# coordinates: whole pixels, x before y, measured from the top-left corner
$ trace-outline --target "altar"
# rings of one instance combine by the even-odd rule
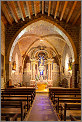
[[[33,85],[35,85],[38,90],[43,90],[47,88],[48,86],[52,86],[52,65],[53,59],[47,59],[47,54],[41,51],[42,52],[38,52],[40,53],[36,55],[37,59],[38,60],[32,59],[31,60],[31,70],[32,68],[31,72],[32,70],[31,75],[31,80],[30,84]]]
[[[38,81],[36,84],[36,91],[48,91],[48,86],[46,85],[48,85],[46,81]]]

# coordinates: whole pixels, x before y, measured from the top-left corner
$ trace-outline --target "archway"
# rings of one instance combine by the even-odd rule
[[[30,44],[29,42],[28,46],[22,55],[23,58],[22,59],[24,62],[25,55],[28,53],[32,46],[36,44],[36,42],[38,42],[42,39],[43,41],[44,39],[47,46],[47,43],[52,45],[53,50],[58,54],[59,58],[60,56],[57,52],[54,45],[55,43],[55,41],[51,41],[50,43],[50,38],[52,38],[52,40],[56,40],[56,38],[62,41],[62,43],[65,43],[69,46],[72,57],[72,64],[75,60],[76,61],[77,58],[76,51],[73,41],[66,31],[58,25],[52,21],[51,21],[47,19],[39,18],[40,19],[36,19],[34,23],[34,21],[31,23],[26,24],[28,25],[27,28],[25,24],[25,26],[26,28],[21,31],[16,38],[13,43],[10,51],[9,61],[11,62],[12,53],[13,53],[15,45],[18,43],[20,43],[20,41],[23,42],[20,40],[24,40],[26,37],[26,39],[32,37],[34,38],[34,40],[30,40]],[[48,33],[42,34],[42,30],[41,29],[42,26],[43,28],[42,29],[45,29],[46,26],[47,28],[48,26],[48,30],[46,32]],[[36,28],[38,28],[40,34],[38,35],[37,31]],[[49,29],[51,29],[52,28],[51,32],[50,34]],[[34,28],[36,31],[34,32],[33,33]],[[36,26],[37,25],[39,26]]]
[[[39,22],[38,24],[41,24],[42,22],[43,21],[47,23],[48,24],[52,24],[50,25],[54,26],[54,30],[56,30],[59,34],[60,35],[64,38],[62,39],[65,39],[66,43],[69,45],[71,52],[73,56],[73,62],[77,60],[77,56],[76,49],[74,43],[72,39],[66,31],[60,26],[52,21],[48,19],[46,19],[42,17],[41,18],[37,18],[39,19],[34,20],[31,22],[29,22],[18,31],[18,34],[17,32],[14,38],[11,42],[8,52],[9,56],[8,54],[9,60],[10,62],[11,60],[12,53],[13,51],[15,46],[18,41],[19,38],[20,40],[20,38],[26,31],[27,27],[31,25],[32,27],[33,25],[32,24]]]

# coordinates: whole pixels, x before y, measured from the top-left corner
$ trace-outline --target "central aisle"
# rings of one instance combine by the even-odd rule
[[[58,121],[58,119],[57,115],[54,111],[52,105],[51,107],[51,102],[50,101],[47,93],[43,94],[45,93],[41,94],[43,93],[37,93],[35,99],[31,110],[29,114],[29,116],[27,120],[28,121]]]

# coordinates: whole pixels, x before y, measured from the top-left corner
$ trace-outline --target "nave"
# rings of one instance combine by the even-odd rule
[[[70,121],[72,120],[77,121],[81,120],[81,1],[1,1],[1,120],[12,121],[28,121],[37,119],[38,121],[42,120],[47,121],[51,120],[52,121]]]
[[[58,121],[59,120],[57,115],[56,112],[54,112],[53,108],[49,99],[48,94],[49,93],[37,93],[35,99],[31,110],[29,114],[28,119],[27,118],[24,120],[29,121]]]
[[[23,88],[2,89],[1,98],[1,120],[10,121],[81,121],[81,92],[79,88],[57,88],[55,87],[49,88],[49,92],[42,92],[40,91],[36,92],[35,88],[32,87],[26,88],[23,87]]]

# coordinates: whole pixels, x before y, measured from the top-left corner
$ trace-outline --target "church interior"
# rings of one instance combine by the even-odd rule
[[[81,121],[81,1],[1,1],[1,121]]]

